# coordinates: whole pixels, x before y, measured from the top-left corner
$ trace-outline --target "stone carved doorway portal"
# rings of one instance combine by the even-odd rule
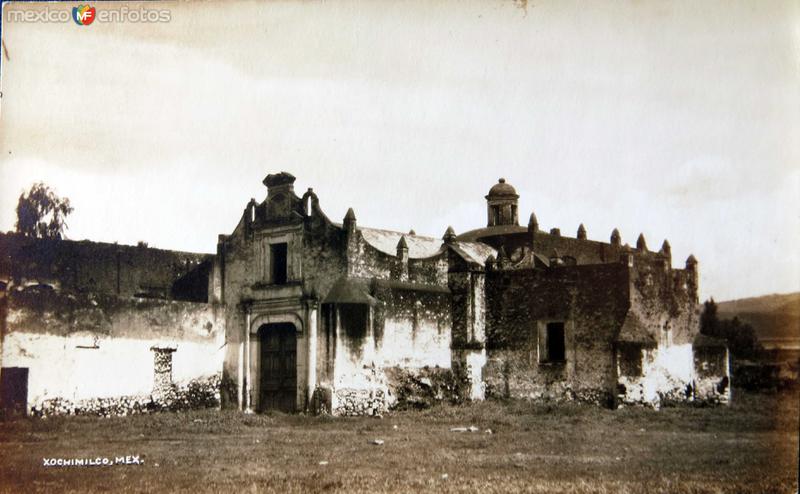
[[[297,346],[296,327],[290,323],[274,323],[262,325],[257,332],[260,342],[259,411],[276,410],[286,412],[294,412],[296,407],[297,379],[296,354]]]

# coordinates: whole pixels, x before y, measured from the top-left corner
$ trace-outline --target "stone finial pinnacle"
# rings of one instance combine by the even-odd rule
[[[619,230],[615,227],[612,232],[610,237],[610,241],[611,245],[620,246],[621,244],[621,236]]]
[[[694,255],[690,254],[686,261],[686,267],[688,268],[696,266],[698,262]]]
[[[410,229],[408,233],[410,235],[416,235],[416,233],[414,229]]]
[[[351,222],[355,222],[356,220],[355,214],[353,208],[351,207],[352,208],[348,208],[348,210],[344,218],[344,222],[346,223]]]
[[[581,223],[578,228],[577,233],[577,238],[581,240],[585,240],[587,238],[587,234],[585,226]]]
[[[668,255],[671,254],[671,247],[667,239],[665,239],[662,244],[661,248],[661,252]]]
[[[453,241],[456,237],[456,235],[452,226],[448,226],[448,227],[443,237],[443,240],[448,243]]]
[[[407,244],[405,235],[404,234],[398,242],[397,247],[398,250],[404,249],[402,250],[408,250],[408,244]]]
[[[647,250],[647,247],[645,239],[643,233],[640,233],[639,237],[637,238],[636,247],[637,250]]]
[[[537,218],[534,212],[531,212],[531,214],[529,218],[528,226],[528,230],[532,232],[534,232],[539,229],[538,228],[539,226]]]

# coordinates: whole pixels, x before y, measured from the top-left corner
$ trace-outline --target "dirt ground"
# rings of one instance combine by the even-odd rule
[[[417,491],[599,493],[784,493],[797,492],[799,405],[798,394],[760,395],[738,393],[732,407],[710,408],[677,407],[658,411],[635,408],[610,410],[578,405],[533,405],[523,402],[489,402],[388,414],[381,419],[313,417],[298,415],[245,415],[235,412],[213,410],[104,419],[76,417],[0,421],[0,492],[224,492]],[[111,463],[122,456],[138,456],[139,464],[103,466],[44,466],[55,459],[108,458]],[[478,432],[453,432],[451,428],[477,426]]]

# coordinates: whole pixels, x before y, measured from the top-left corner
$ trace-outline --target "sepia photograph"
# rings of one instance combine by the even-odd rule
[[[0,12],[0,493],[205,492],[443,492],[593,494],[797,494],[800,445],[800,4],[795,0],[237,0],[123,1],[6,1]]]

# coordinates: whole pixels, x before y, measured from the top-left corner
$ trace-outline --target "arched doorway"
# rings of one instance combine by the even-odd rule
[[[259,411],[277,410],[287,412],[293,412],[296,408],[297,386],[297,371],[296,360],[297,340],[296,327],[290,323],[273,323],[263,325],[259,328],[258,333],[260,344]]]

